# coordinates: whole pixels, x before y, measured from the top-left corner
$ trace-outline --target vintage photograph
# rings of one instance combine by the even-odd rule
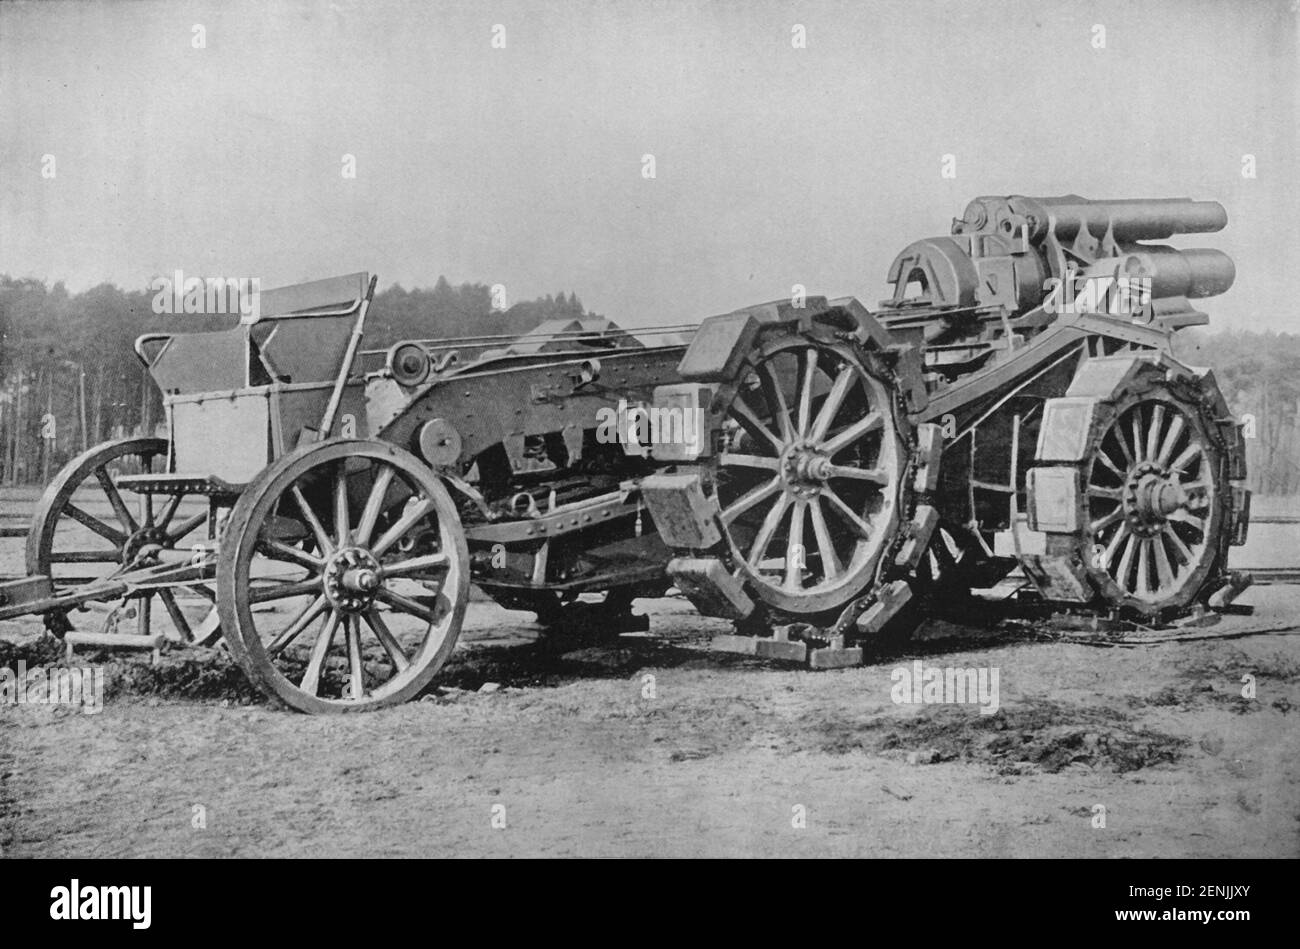
[[[1300,258],[1300,4],[1293,0],[870,0],[501,0],[64,1],[0,3],[0,856],[7,858],[1294,858],[1300,855],[1300,327],[1294,301]],[[1250,879],[1220,872],[1209,892],[1159,894],[1166,877],[1114,904],[1237,919]],[[148,920],[141,902],[108,900],[86,873],[51,892],[50,918]]]

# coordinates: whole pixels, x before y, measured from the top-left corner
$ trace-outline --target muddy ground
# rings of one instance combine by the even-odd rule
[[[79,654],[78,663],[105,663],[104,711],[88,715],[67,707],[0,705],[0,849],[9,857],[154,856],[882,856],[1297,857],[1300,842],[1300,586],[1248,590],[1255,617],[1230,617],[1209,633],[1272,627],[1269,634],[1124,648],[1055,641],[1038,630],[931,622],[915,640],[875,655],[863,668],[817,673],[709,651],[709,640],[727,625],[698,617],[681,598],[638,602],[652,618],[649,634],[540,640],[529,615],[472,603],[461,647],[422,701],[371,715],[311,718],[268,706],[220,650],[177,651],[151,666],[147,656]],[[896,704],[890,673],[919,659],[928,666],[998,669],[1000,708],[987,716],[974,704]],[[0,664],[48,665],[62,656],[36,620],[0,624]],[[14,573],[22,561],[10,540],[0,555],[0,572]],[[1255,697],[1241,696],[1246,675],[1255,677]]]
[[[219,651],[110,661],[104,711],[89,715],[64,707],[0,707],[0,845],[7,856],[714,856],[1300,856],[1300,638],[1284,634],[1134,648],[1110,648],[1018,638],[940,640],[918,644],[854,670],[814,673],[708,652],[708,640],[722,625],[696,617],[682,600],[651,601],[651,634],[569,649],[538,644],[526,616],[475,603],[463,647],[425,700],[376,714],[312,719],[266,706]],[[891,700],[891,671],[916,659],[942,666],[999,668],[1000,710],[983,716],[976,705],[898,705]],[[1297,592],[1276,586],[1253,594],[1261,608],[1250,624],[1283,625],[1300,604]],[[7,659],[57,657],[27,624],[8,624]],[[1256,698],[1240,697],[1245,673],[1256,677]],[[1105,806],[1105,828],[1096,827],[1097,805]]]

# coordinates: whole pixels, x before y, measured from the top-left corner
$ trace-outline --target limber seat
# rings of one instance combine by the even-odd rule
[[[329,432],[317,433],[334,390],[354,333],[359,332],[373,287],[368,273],[359,273],[260,292],[258,306],[233,329],[203,333],[147,334],[136,341],[136,352],[163,392],[172,455],[168,475],[142,475],[123,480],[129,488],[158,491],[207,484],[209,494],[235,492],[276,458],[295,447],[301,439],[341,433],[365,437],[364,399],[360,386],[345,386]]]

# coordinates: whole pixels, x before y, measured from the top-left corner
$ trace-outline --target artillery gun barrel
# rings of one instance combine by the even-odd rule
[[[1089,200],[1071,196],[1023,199],[1028,203],[1037,204],[1041,210],[1036,215],[1030,207],[1025,209],[1039,221],[1039,228],[1045,233],[1048,213],[1055,219],[1057,237],[1068,239],[1085,227],[1093,236],[1102,237],[1111,226],[1116,241],[1164,240],[1179,234],[1206,233],[1222,230],[1227,224],[1226,210],[1218,202],[1187,199],[1147,199]]]
[[[1121,273],[1151,277],[1151,297],[1156,298],[1167,297],[1206,298],[1226,292],[1232,285],[1235,278],[1235,266],[1229,255],[1214,249],[1195,248],[1182,250],[1160,245],[1137,245],[1125,248],[1127,255],[1120,267]]]
[[[1109,228],[1116,242],[1168,239],[1178,234],[1215,232],[1226,226],[1227,215],[1222,205],[1214,201],[1200,201],[1184,198],[1091,200],[1075,195],[1048,197],[982,196],[969,203],[961,220],[955,223],[954,233],[1001,232],[1009,236],[1027,228],[1031,241],[1040,242],[1052,232],[1058,240],[1071,241],[1083,229],[1098,239],[1105,236]]]

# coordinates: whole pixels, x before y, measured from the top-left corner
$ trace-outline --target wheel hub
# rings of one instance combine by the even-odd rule
[[[1170,516],[1180,510],[1193,508],[1197,500],[1195,495],[1186,491],[1180,481],[1177,473],[1150,461],[1134,465],[1125,482],[1122,501],[1129,528],[1138,536],[1151,537],[1161,533]]]
[[[323,580],[325,596],[339,609],[354,614],[368,609],[373,601],[375,593],[382,585],[382,571],[378,562],[366,549],[358,547],[345,547],[333,554],[325,565]]]
[[[830,459],[809,442],[799,441],[787,448],[782,457],[781,471],[785,489],[791,495],[805,499],[815,496],[829,477]]]
[[[161,548],[167,546],[167,537],[165,531],[157,527],[151,526],[142,528],[129,535],[123,546],[121,559],[122,565],[129,565],[135,562],[140,553],[150,546]]]

